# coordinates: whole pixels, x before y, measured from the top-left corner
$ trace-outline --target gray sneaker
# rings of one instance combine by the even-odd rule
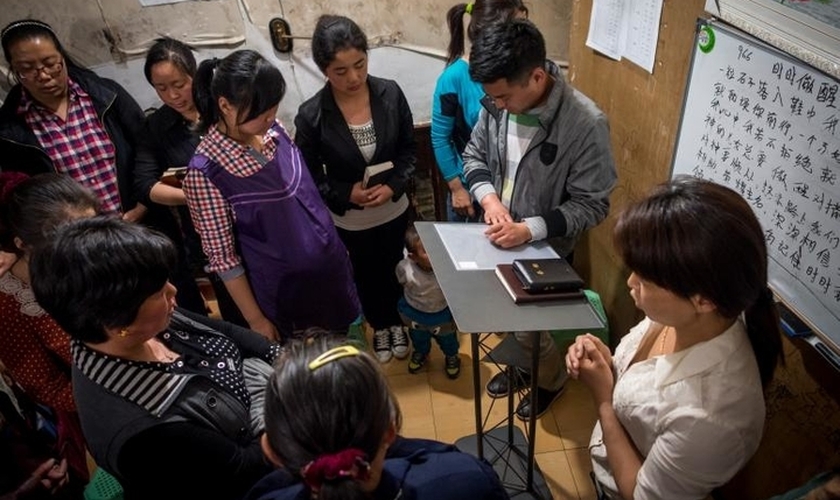
[[[407,335],[402,326],[397,325],[389,327],[391,347],[392,352],[395,357],[399,359],[405,359],[409,354],[409,340]]]
[[[388,328],[374,331],[373,339],[374,353],[380,363],[386,363],[391,360],[392,356],[391,334]]]

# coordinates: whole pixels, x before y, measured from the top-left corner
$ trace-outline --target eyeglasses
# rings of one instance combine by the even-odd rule
[[[46,73],[49,77],[54,77],[62,71],[64,64],[61,60],[54,62],[35,67],[16,70],[15,73],[21,81],[31,81],[36,79],[42,72]]]

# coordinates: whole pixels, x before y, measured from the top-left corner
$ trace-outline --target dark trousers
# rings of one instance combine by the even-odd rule
[[[381,329],[402,324],[397,308],[397,303],[402,295],[402,290],[395,273],[396,264],[403,258],[404,238],[408,222],[408,210],[393,220],[370,229],[358,231],[350,231],[338,228],[338,233],[349,253],[354,272],[354,277],[365,318],[374,329]]]

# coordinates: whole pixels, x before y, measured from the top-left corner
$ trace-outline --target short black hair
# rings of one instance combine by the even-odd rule
[[[367,37],[358,25],[352,20],[344,16],[330,15],[321,15],[316,23],[312,39],[312,47],[313,59],[321,71],[325,73],[328,66],[335,58],[337,53],[342,50],[355,49],[366,54],[368,50]]]
[[[144,74],[149,84],[152,84],[151,76],[152,68],[157,64],[163,62],[170,62],[182,72],[192,78],[195,74],[197,69],[197,64],[190,46],[177,40],[167,37],[157,38],[147,53],[144,65]]]
[[[98,216],[70,222],[60,228],[50,242],[33,251],[30,261],[30,272],[33,291],[38,302],[72,338],[91,344],[101,343],[109,339],[106,330],[126,327],[134,321],[143,302],[164,287],[176,262],[176,251],[172,242],[164,235],[146,227],[111,216]]]
[[[546,55],[545,42],[543,36],[533,23],[525,19],[515,19],[495,24],[483,29],[474,40],[470,53],[469,68],[470,77],[475,81],[482,84],[495,82],[504,78],[509,82],[519,82],[527,78],[534,69],[545,65]]]

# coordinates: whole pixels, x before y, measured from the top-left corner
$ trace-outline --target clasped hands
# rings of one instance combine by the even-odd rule
[[[576,337],[575,342],[569,347],[565,359],[567,372],[571,378],[582,381],[588,387],[592,393],[596,406],[605,403],[612,404],[612,394],[614,386],[613,360],[609,348],[597,337],[588,333]]]
[[[393,197],[394,191],[386,184],[379,184],[366,189],[362,187],[361,182],[357,182],[353,186],[350,197],[350,201],[355,204],[364,207],[374,207],[382,205]]]

